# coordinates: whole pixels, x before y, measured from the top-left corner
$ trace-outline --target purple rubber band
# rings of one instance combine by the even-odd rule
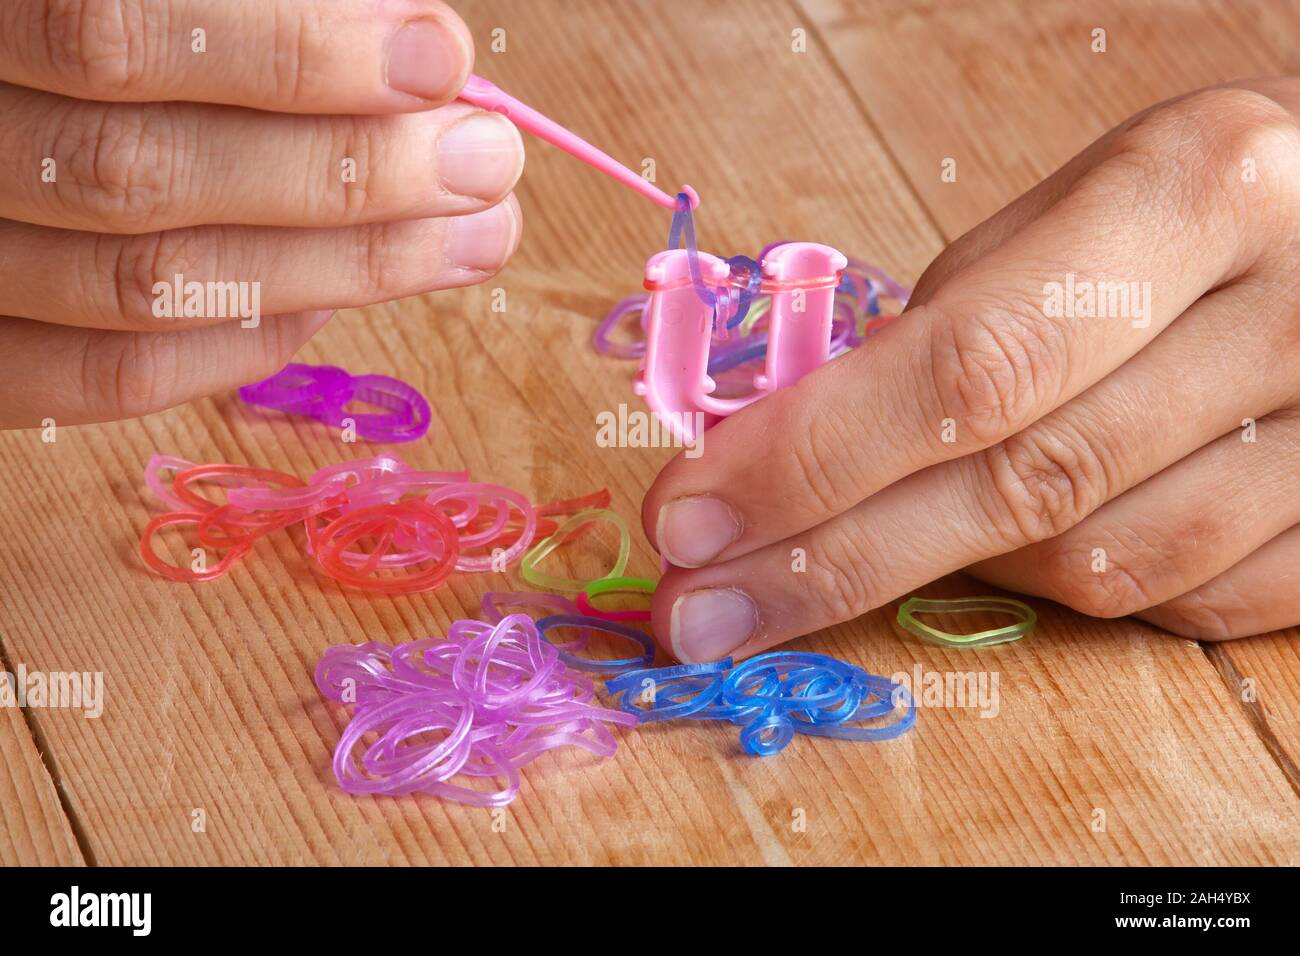
[[[333,427],[342,427],[349,419],[354,425],[358,436],[368,441],[389,442],[407,442],[422,437],[428,430],[431,420],[431,408],[424,396],[407,383],[387,376],[371,374],[353,376],[334,366],[314,366],[292,363],[268,379],[239,388],[239,396],[247,403],[310,417]],[[385,410],[379,413],[348,412],[348,407],[353,401],[373,405]]]
[[[644,339],[628,343],[613,342],[609,337],[627,315],[637,312],[643,313],[649,298],[645,293],[627,297],[616,304],[598,325],[593,335],[593,346],[598,353],[621,359],[635,359],[644,356],[646,345]]]
[[[377,642],[329,647],[316,668],[316,684],[325,698],[353,706],[353,714],[336,747],[332,766],[342,788],[351,794],[394,795],[421,791],[474,806],[497,807],[512,803],[520,789],[519,769],[545,752],[562,747],[579,747],[605,759],[613,755],[618,746],[607,725],[634,726],[637,716],[596,705],[593,681],[563,665],[558,649],[543,640],[534,621],[525,614],[511,614],[494,623],[468,620],[455,621],[445,639],[427,638],[391,647]],[[497,789],[487,790],[452,781],[480,777],[494,778]]]

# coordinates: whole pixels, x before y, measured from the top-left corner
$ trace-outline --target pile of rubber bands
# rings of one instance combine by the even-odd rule
[[[631,543],[623,520],[607,509],[610,494],[604,489],[576,499],[533,505],[523,494],[504,486],[472,482],[467,472],[416,471],[392,454],[323,467],[306,480],[279,471],[232,464],[199,464],[168,456],[152,456],[145,470],[145,482],[164,504],[176,510],[152,518],[143,531],[139,552],[149,569],[174,581],[197,582],[222,577],[261,537],[301,523],[305,551],[325,574],[346,586],[370,592],[403,594],[427,591],[440,586],[454,570],[472,572],[503,571],[513,562],[525,559],[525,575],[536,572],[536,564],[559,544],[576,536],[598,521],[611,520],[621,528],[623,565]],[[170,564],[157,555],[151,541],[160,528],[193,525],[200,545],[189,568]],[[224,492],[226,501],[215,501],[195,489],[202,484]],[[205,548],[226,552],[216,564],[208,567]],[[161,478],[164,471],[175,472],[169,486]],[[538,535],[548,536],[526,555]],[[561,527],[553,518],[571,515]]]
[[[429,403],[415,388],[397,379],[378,374],[352,375],[338,367],[291,363],[271,377],[239,389],[240,398],[246,403],[313,418],[328,426],[346,427],[350,422],[359,438],[377,442],[408,442],[422,437],[428,430],[432,418]],[[355,403],[373,406],[384,410],[378,413],[349,412],[348,407]]]
[[[690,201],[681,193],[670,229],[667,248],[675,249],[685,242],[693,285],[701,300],[714,308],[714,331],[707,370],[718,386],[715,395],[729,398],[752,388],[752,376],[767,356],[766,319],[771,307],[771,296],[761,293],[761,261],[770,249],[782,243],[771,243],[761,251],[757,261],[741,254],[725,259],[732,269],[729,281],[721,287],[710,287],[703,281]],[[901,313],[911,292],[879,268],[850,256],[836,293],[831,346],[832,358],[860,345]],[[644,322],[649,295],[644,293],[622,299],[610,310],[592,334],[595,351],[614,358],[639,359],[645,355]],[[641,337],[625,341],[613,341],[614,330],[636,323]],[[890,304],[891,312],[883,311],[882,302]],[[637,323],[630,321],[635,316],[641,316]]]
[[[655,647],[649,635],[611,618],[649,612],[603,610],[590,604],[591,597],[618,591],[653,591],[653,584],[642,579],[599,578],[586,584],[579,602],[593,613],[579,613],[580,604],[550,592],[487,592],[481,602],[483,621],[458,620],[444,638],[425,638],[391,647],[377,642],[329,647],[317,667],[315,681],[323,697],[355,708],[334,752],[333,769],[342,788],[352,794],[397,795],[420,791],[484,808],[509,804],[519,793],[519,769],[549,750],[575,746],[607,759],[618,747],[607,725],[629,726],[675,718],[724,720],[740,726],[740,745],[752,756],[771,756],[783,750],[795,733],[859,741],[884,741],[901,735],[914,725],[917,711],[905,687],[847,663],[811,653],[771,652],[734,665],[731,660],[654,669]],[[641,650],[636,657],[606,661],[586,656],[594,631],[625,638]],[[603,675],[618,710],[597,704],[595,684],[582,671]],[[490,792],[451,782],[457,776],[503,780],[502,788]],[[507,613],[507,607],[558,611],[536,622],[528,613]],[[553,634],[560,628],[577,632],[562,643]]]
[[[747,754],[770,757],[784,749],[795,733],[860,741],[881,741],[896,738],[914,725],[917,711],[909,692],[901,685],[850,664],[820,654],[796,652],[768,652],[734,665],[730,658],[719,662],[630,671],[606,682],[606,691],[618,694],[618,705],[644,722],[681,718],[700,720],[725,720],[741,726],[740,742]],[[890,722],[866,726],[849,725],[881,718],[893,718]]]
[[[354,705],[354,713],[335,750],[333,768],[340,785],[349,793],[395,795],[421,791],[459,802],[485,807],[505,806],[519,795],[519,768],[550,750],[575,746],[607,759],[618,747],[606,724],[633,725],[636,717],[595,704],[593,681],[563,666],[556,648],[544,641],[530,616],[514,613],[494,623],[456,620],[445,639],[431,638],[407,642],[394,647],[374,642],[328,648],[314,675],[321,694],[332,700]],[[450,782],[458,776],[501,779],[505,785],[491,792]]]

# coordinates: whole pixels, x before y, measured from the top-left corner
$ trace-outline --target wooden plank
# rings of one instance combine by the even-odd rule
[[[54,782],[21,711],[15,707],[5,707],[0,712],[0,866],[20,866],[77,865],[84,862],[73,828],[59,801]]]
[[[18,504],[19,498],[12,495],[0,510],[0,669],[6,673],[5,705],[0,707],[0,865],[75,865],[85,862],[72,823],[60,802],[60,789],[65,785],[58,774],[57,754],[44,752],[44,742],[38,736],[54,711],[35,706],[20,708],[28,699],[17,700],[20,685],[33,686],[20,675],[45,676],[51,671],[65,672],[91,670],[76,656],[55,658],[30,654],[27,644],[20,645],[17,606],[26,599],[35,568],[19,556],[18,537],[26,532],[26,526],[18,521],[22,511],[35,503]],[[3,439],[24,448],[24,458],[50,466],[50,475],[77,455],[73,448],[42,444],[37,431],[24,434],[6,433]],[[24,633],[35,634],[40,623],[32,619],[23,623]],[[74,711],[76,719],[92,726],[96,720],[83,717],[84,711]],[[43,611],[57,614],[61,611],[56,603]]]
[[[262,464],[299,473],[370,450],[341,444],[317,426],[262,416],[227,395],[136,422],[62,430],[57,462],[27,434],[0,436],[10,494],[0,513],[10,550],[0,632],[27,662],[68,661],[106,674],[108,706],[93,731],[67,713],[40,714],[73,810],[99,863],[315,863],[1292,862],[1300,860],[1298,803],[1250,722],[1198,648],[1131,622],[1096,622],[1044,605],[1040,633],[1019,645],[961,654],[904,639],[885,610],[799,642],[886,673],[998,675],[997,716],[980,717],[978,707],[929,706],[906,738],[880,746],[801,740],[769,761],[740,756],[732,726],[657,727],[622,735],[619,755],[603,764],[575,754],[550,755],[525,771],[523,796],[501,817],[428,798],[354,799],[338,792],[328,766],[342,717],[319,701],[310,673],[327,646],[369,638],[399,641],[435,632],[476,609],[480,593],[518,583],[515,575],[458,576],[436,594],[396,600],[351,596],[312,576],[290,537],[265,540],[227,579],[196,587],[173,585],[143,572],[133,550],[150,512],[139,471],[151,452]],[[913,279],[943,244],[817,45],[792,53],[793,8],[764,4],[693,4],[688,15],[649,2],[548,4],[516,0],[466,10],[483,50],[492,27],[507,29],[507,53],[481,53],[478,69],[631,162],[657,158],[661,185],[687,179],[705,196],[700,228],[706,249],[751,252],[777,236],[817,237]],[[661,244],[667,217],[546,147],[530,146],[524,247],[509,269],[486,287],[342,314],[302,353],[305,359],[400,375],[436,400],[431,437],[399,451],[418,468],[462,467],[542,499],[609,485],[618,511],[632,518],[667,449],[598,449],[594,414],[634,400],[627,365],[592,356],[587,341],[598,313],[637,285],[642,261]],[[658,562],[636,534],[631,572],[653,575]],[[972,583],[952,579],[932,593],[971,593]],[[492,287],[506,290],[507,312],[490,311]]]
[[[949,238],[954,238],[1027,190],[1102,133],[1140,109],[1183,92],[1251,75],[1294,74],[1300,69],[1300,52],[1292,41],[1300,30],[1300,4],[1270,0],[1124,2],[1104,0],[1082,4],[1048,2],[1027,4],[1007,0],[931,3],[908,0],[799,0],[875,126],[884,131],[897,162]],[[1297,653],[1298,628],[1252,639],[1204,647],[1234,696],[1244,706],[1292,786],[1300,793],[1300,665]],[[958,182],[940,183],[937,166],[942,156],[958,157]],[[1106,29],[1106,53],[1091,52],[1091,30]]]
[[[1023,193],[1124,118],[1169,97],[1232,79],[1300,71],[1300,54],[1293,39],[1300,33],[1300,6],[1283,0],[1091,0],[1087,3],[1056,0],[797,0],[877,129],[881,130],[904,175],[951,241]],[[945,158],[956,159],[957,181],[944,183],[939,174]],[[1106,52],[1092,52],[1092,30],[1105,29]]]

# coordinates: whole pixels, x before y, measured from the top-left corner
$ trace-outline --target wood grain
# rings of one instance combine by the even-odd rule
[[[71,865],[83,862],[71,824],[60,804],[53,780],[21,711],[14,707],[6,707],[0,713],[0,866],[31,865]]]
[[[882,133],[900,169],[950,242],[1040,181],[1121,120],[1164,99],[1227,80],[1300,71],[1300,54],[1293,40],[1300,30],[1300,6],[1285,0],[1112,0],[1019,2],[1015,0],[798,0],[798,5],[833,56],[860,107]],[[956,159],[956,182],[940,180],[943,159]],[[1106,52],[1092,52],[1092,30],[1105,29]]]
[[[396,642],[436,632],[476,610],[481,592],[519,583],[514,575],[459,575],[435,594],[403,599],[359,598],[313,576],[290,535],[264,540],[228,578],[196,587],[173,585],[143,571],[134,548],[151,511],[140,468],[152,452],[259,464],[300,473],[363,452],[315,425],[259,414],[226,395],[134,422],[62,430],[52,447],[31,432],[0,435],[9,492],[0,508],[0,634],[6,655],[34,667],[104,671],[108,702],[97,722],[61,710],[30,711],[87,857],[97,863],[773,863],[1300,863],[1300,802],[1255,721],[1199,647],[1132,621],[1093,621],[1040,601],[1040,630],[1019,644],[962,653],[917,643],[892,623],[892,606],[798,642],[882,672],[998,680],[985,706],[923,706],[916,730],[884,746],[798,740],[773,760],[743,757],[731,726],[660,726],[626,734],[613,761],[552,754],[525,770],[522,797],[501,817],[428,798],[354,799],[338,791],[328,765],[344,716],[319,700],[310,674],[325,647],[372,638]],[[701,241],[710,250],[751,253],[778,236],[825,240],[913,280],[942,246],[950,222],[1005,202],[1011,181],[972,181],[956,213],[907,174],[908,152],[881,140],[863,104],[910,103],[912,124],[932,124],[917,78],[854,59],[910,35],[912,64],[921,65],[926,5],[837,7],[835,30],[825,7],[749,2],[627,3],[511,1],[460,5],[485,52],[493,27],[507,29],[507,53],[481,52],[478,69],[633,165],[655,158],[661,186],[688,180],[702,192]],[[547,147],[531,143],[522,200],[527,234],[517,259],[488,286],[340,314],[301,357],[403,377],[435,399],[430,438],[398,450],[419,468],[459,467],[543,499],[609,486],[615,509],[632,519],[667,450],[597,448],[595,413],[638,403],[629,390],[630,366],[593,355],[587,342],[597,316],[636,286],[645,257],[662,243],[667,217]],[[658,562],[638,533],[630,571],[653,576]],[[791,30],[817,26],[807,54],[791,52]],[[925,593],[978,593],[975,583],[954,577]],[[599,546],[567,558],[573,569],[596,572]],[[1045,165],[1062,143],[1017,146]],[[842,32],[862,45],[853,56],[825,38]],[[845,83],[873,69],[871,97]],[[505,290],[507,312],[491,312],[492,288]],[[14,796],[27,808],[37,787]]]
[[[1021,194],[1105,131],[1140,109],[1184,92],[1237,78],[1300,73],[1300,53],[1291,39],[1300,32],[1300,5],[1276,0],[1248,2],[1160,2],[1018,3],[1007,0],[931,4],[891,0],[799,0],[876,129],[886,130],[890,152],[950,240]],[[1300,702],[1297,659],[1300,628],[1204,649],[1247,711],[1293,787],[1300,793]],[[957,183],[939,181],[939,156],[959,157]],[[1091,30],[1106,29],[1107,50],[1091,52]]]

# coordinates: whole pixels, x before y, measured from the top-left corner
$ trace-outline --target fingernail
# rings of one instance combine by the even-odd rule
[[[471,114],[456,122],[442,133],[437,142],[437,170],[442,186],[451,194],[494,200],[508,193],[517,181],[522,170],[524,153],[520,133],[511,122],[498,114],[480,111]]]
[[[390,88],[430,100],[446,100],[454,94],[463,80],[468,58],[464,51],[460,37],[448,26],[436,19],[422,19],[403,23],[390,39],[387,50],[386,81]]]
[[[518,225],[514,203],[507,199],[486,210],[449,219],[444,249],[444,257],[450,264],[464,269],[486,272],[495,272],[503,266],[515,249]]]
[[[656,536],[660,552],[667,560],[678,567],[693,568],[705,565],[739,538],[743,525],[740,515],[728,504],[720,499],[706,496],[677,498],[663,506],[659,513]]]
[[[729,655],[748,641],[754,634],[758,621],[757,608],[751,599],[742,591],[726,588],[707,588],[685,593],[676,600],[671,611],[670,638],[672,649],[678,660],[684,663],[716,661]]]

